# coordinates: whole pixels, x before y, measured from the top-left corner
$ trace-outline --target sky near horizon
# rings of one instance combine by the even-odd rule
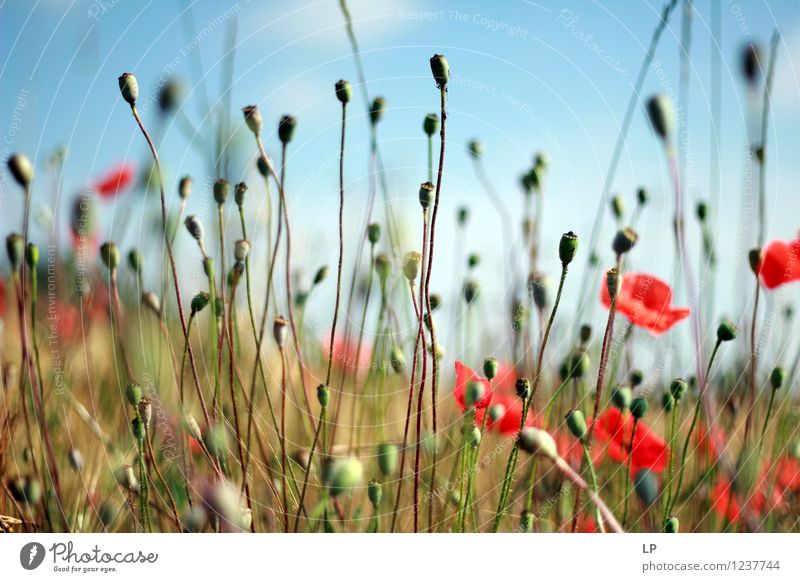
[[[350,238],[361,223],[369,189],[368,120],[338,1],[102,1],[7,1],[0,3],[0,103],[3,113],[3,158],[19,150],[33,159],[40,177],[33,188],[37,206],[47,206],[53,187],[47,177],[46,159],[60,145],[68,149],[55,219],[66,224],[70,202],[83,187],[114,164],[126,160],[141,168],[148,163],[147,150],[118,91],[117,77],[126,70],[138,75],[141,113],[158,138],[170,195],[179,176],[191,174],[197,184],[187,211],[212,219],[209,185],[215,178],[190,140],[187,123],[208,134],[215,118],[206,108],[228,108],[235,130],[227,179],[252,183],[251,213],[263,217],[263,189],[252,167],[255,151],[238,109],[258,103],[268,128],[267,147],[273,158],[280,154],[274,130],[282,113],[295,114],[299,123],[288,156],[287,192],[298,238],[296,263],[311,275],[319,264],[335,262],[340,106],[334,95],[334,82],[342,77],[354,83],[354,103],[349,109],[345,174]],[[537,151],[547,152],[549,163],[544,192],[543,270],[556,277],[559,234],[572,229],[587,243],[607,168],[629,97],[663,2],[404,0],[349,0],[370,96],[385,95],[387,110],[379,128],[382,157],[394,209],[418,241],[417,185],[427,178],[427,148],[421,119],[440,105],[427,60],[434,52],[447,55],[452,75],[448,93],[448,140],[439,235],[445,242],[433,285],[452,287],[456,209],[466,204],[472,211],[465,251],[480,251],[483,261],[477,272],[489,295],[500,296],[496,274],[503,264],[500,217],[479,186],[465,145],[473,138],[482,141],[486,170],[503,203],[516,218],[522,206],[519,178]],[[697,0],[692,20],[688,108],[684,111],[686,224],[698,268],[699,231],[692,212],[697,200],[710,199],[719,251],[718,313],[736,310],[735,276],[753,233],[743,221],[747,118],[759,104],[749,97],[741,80],[739,58],[744,43],[758,42],[767,49],[774,29],[780,31],[767,152],[767,238],[791,239],[799,229],[800,140],[800,2],[718,0],[721,29],[720,45],[711,42],[712,2]],[[674,261],[671,228],[673,201],[664,155],[638,104],[613,187],[633,210],[636,187],[647,187],[652,200],[637,224],[642,239],[631,259],[633,266],[671,281]],[[151,237],[158,212],[157,194],[138,190],[99,204],[101,239],[119,238],[129,247]],[[644,83],[643,98],[658,92],[678,99],[682,10],[674,11]],[[715,50],[721,59],[720,189],[712,193],[711,62]],[[153,97],[161,83],[174,76],[183,82],[186,97],[179,118],[160,121]],[[4,176],[0,190],[3,236],[17,227],[23,201],[14,183]],[[236,38],[231,85],[225,83],[227,38]],[[601,241],[610,241],[615,226],[607,213]],[[501,308],[500,299],[483,302],[484,317]],[[601,242],[601,265],[611,262],[610,245]],[[565,299],[576,301],[577,275]]]

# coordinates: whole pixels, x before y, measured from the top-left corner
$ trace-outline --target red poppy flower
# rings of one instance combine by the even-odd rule
[[[94,184],[94,191],[103,198],[111,198],[116,196],[125,190],[132,183],[135,173],[134,167],[130,164],[124,162],[115,166]]]
[[[780,459],[777,463],[776,472],[776,479],[779,490],[783,492],[791,492],[796,494],[800,494],[800,462],[793,457],[785,456]]]
[[[565,459],[570,466],[577,471],[579,470],[583,459],[583,447],[580,441],[570,434],[558,431],[553,434],[560,456]]]
[[[654,336],[660,335],[682,320],[690,316],[690,309],[671,307],[672,291],[668,284],[652,275],[643,273],[625,273],[623,279],[623,283],[616,302],[616,310],[625,316],[633,325],[647,330]],[[610,308],[610,298],[606,285],[604,281],[601,287],[601,301],[606,308]]]
[[[725,476],[719,476],[711,494],[712,509],[719,517],[727,519],[731,523],[737,523],[742,513],[742,494],[734,490],[731,494],[731,483]],[[762,473],[754,492],[749,496],[746,505],[748,511],[756,518],[761,517],[767,509],[766,482],[766,473]],[[782,502],[779,489],[775,486],[770,497],[770,511],[779,506]]]
[[[782,241],[774,241],[768,244],[764,250],[762,260],[758,268],[759,274],[766,288],[772,289],[792,281],[800,280],[800,236],[797,240],[787,243]]]
[[[363,342],[359,351],[357,343],[349,339],[346,341],[344,337],[340,336],[334,337],[333,352],[333,361],[334,365],[341,369],[355,369],[357,374],[367,373],[371,364],[371,349]],[[330,344],[329,339],[324,342],[325,355],[327,356]]]
[[[466,412],[465,394],[467,383],[474,381],[483,383],[485,387],[485,395],[474,405],[477,410],[485,408],[491,403],[493,394],[488,380],[480,378],[475,371],[470,368],[459,361],[455,361],[455,369],[456,379],[453,394],[461,410]]]
[[[721,452],[717,447],[717,442],[724,443],[727,438],[725,432],[719,427],[715,425],[710,432],[701,420],[692,436],[692,437],[700,453],[707,459],[716,459],[720,457]]]
[[[669,459],[670,451],[666,443],[659,437],[641,420],[637,424],[632,449],[630,445],[634,419],[629,413],[624,415],[616,408],[609,408],[599,416],[595,425],[595,434],[601,443],[605,444],[609,458],[616,463],[624,464],[628,463],[628,454],[631,453],[631,470],[633,475],[639,470],[645,468],[658,473],[663,472]]]

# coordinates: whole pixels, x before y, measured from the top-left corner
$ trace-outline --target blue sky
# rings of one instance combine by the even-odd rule
[[[240,124],[239,107],[258,102],[270,129],[284,112],[298,116],[296,137],[289,154],[288,191],[298,234],[297,263],[312,272],[318,264],[334,261],[339,105],[333,94],[335,80],[357,78],[337,1],[141,2],[38,0],[0,3],[2,62],[0,66],[0,101],[3,113],[4,155],[22,150],[35,160],[40,176],[44,176],[43,162],[58,144],[69,149],[58,210],[62,221],[70,200],[86,182],[119,160],[147,161],[146,151],[116,84],[120,72],[133,71],[139,79],[144,120],[160,135],[171,194],[180,175],[192,174],[197,184],[189,212],[207,213],[212,204],[200,184],[213,178],[176,123],[159,123],[157,110],[148,99],[161,80],[176,75],[186,86],[185,115],[203,132],[209,127],[203,113],[203,94],[213,103],[221,96],[226,31],[237,22],[235,62],[230,98],[232,120]],[[537,151],[547,151],[550,161],[545,194],[544,269],[556,275],[558,235],[572,228],[586,241],[625,105],[661,8],[661,2],[490,2],[439,0],[349,1],[362,51],[370,96],[384,95],[389,105],[379,133],[394,205],[414,233],[418,226],[417,186],[426,178],[426,146],[421,127],[423,115],[438,108],[438,94],[429,73],[428,58],[437,51],[447,55],[453,76],[449,92],[448,150],[440,224],[443,243],[435,285],[450,284],[456,207],[467,203],[473,211],[467,250],[480,250],[485,260],[478,273],[489,290],[497,290],[500,220],[476,183],[465,145],[473,137],[484,142],[487,171],[508,207],[515,212],[522,206],[518,178]],[[791,238],[800,225],[798,152],[800,82],[795,68],[800,57],[800,4],[793,2],[768,3],[721,0],[722,118],[720,201],[713,205],[721,248],[721,307],[735,310],[732,273],[743,255],[734,252],[741,210],[747,103],[739,73],[739,51],[745,42],[767,43],[776,26],[782,34],[776,76],[767,186],[769,238]],[[669,280],[673,250],[670,227],[672,202],[664,158],[643,114],[637,110],[614,187],[633,208],[635,188],[644,184],[653,198],[638,226],[643,239],[632,262]],[[688,128],[691,150],[685,186],[688,202],[710,196],[710,2],[699,1],[694,16]],[[355,229],[367,198],[368,125],[358,87],[350,114],[346,168],[349,214]],[[146,238],[158,207],[156,197],[135,191],[117,202],[100,205],[104,237]],[[643,93],[678,93],[680,11],[676,11],[659,47]],[[254,155],[250,136],[242,130],[233,138],[243,156],[230,166],[229,179],[258,183],[247,162]],[[4,232],[16,227],[22,204],[15,186],[5,179],[0,197]],[[40,204],[49,199],[49,184],[40,178],[34,192]],[[254,187],[251,214],[256,216],[263,189]],[[696,222],[687,220],[692,245],[698,241]],[[611,238],[613,221],[607,218],[604,240]],[[188,14],[194,15],[195,31],[186,31]],[[269,135],[269,151],[277,153],[275,135]],[[485,301],[483,309],[490,314],[499,304]],[[566,298],[576,297],[577,277]],[[198,62],[206,74],[199,83]]]

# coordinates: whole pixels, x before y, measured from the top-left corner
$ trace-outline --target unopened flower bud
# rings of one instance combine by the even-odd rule
[[[210,295],[205,292],[200,292],[192,298],[191,305],[191,310],[192,314],[196,314],[202,311],[208,304],[210,300]]]
[[[503,418],[507,411],[505,405],[501,403],[490,406],[488,410],[489,420],[492,424],[498,422]]]
[[[785,379],[786,373],[784,368],[780,367],[775,367],[772,371],[770,377],[770,381],[771,385],[774,390],[780,389],[783,385]]]
[[[680,401],[688,389],[688,385],[686,381],[681,378],[677,378],[671,382],[670,388],[670,392],[675,400]]]
[[[442,300],[441,295],[435,293],[431,293],[429,297],[431,311],[436,311],[441,304]]]
[[[130,73],[123,73],[118,79],[119,87],[123,98],[131,107],[135,106],[139,92],[138,84],[135,76]]]
[[[566,416],[566,422],[570,431],[575,438],[582,440],[585,438],[587,431],[587,426],[585,418],[582,412],[578,409],[575,409],[568,412]]]
[[[484,397],[486,390],[484,383],[480,381],[469,381],[466,386],[464,398],[465,400],[465,404],[468,409],[474,406]]]
[[[101,258],[104,264],[108,269],[112,270],[116,269],[120,261],[120,252],[115,242],[109,241],[102,244],[100,248],[100,252]]]
[[[481,143],[477,140],[472,140],[468,142],[467,147],[469,153],[473,159],[480,159],[483,152],[483,148]]]
[[[336,497],[351,490],[361,482],[363,475],[363,467],[360,461],[354,458],[335,460],[328,476],[328,486],[331,497]]]
[[[223,205],[226,201],[229,195],[230,191],[230,184],[227,180],[223,179],[219,179],[215,181],[213,188],[213,194],[214,198],[218,205]]]
[[[679,522],[678,517],[672,516],[668,518],[664,521],[663,529],[664,533],[679,533]]]
[[[144,423],[145,427],[149,426],[152,419],[152,402],[147,397],[142,397],[139,401],[137,405],[139,415]]]
[[[384,475],[389,475],[396,472],[398,465],[399,453],[398,446],[393,443],[385,442],[379,444],[377,448],[377,460],[380,471]]]
[[[161,306],[159,298],[157,294],[151,291],[142,294],[141,300],[143,305],[144,305],[157,315],[160,315],[161,311]]]
[[[75,471],[81,472],[84,466],[84,458],[82,454],[79,449],[73,447],[69,449],[68,457],[70,464]]]
[[[352,98],[352,88],[349,82],[342,80],[338,80],[335,85],[335,91],[337,99],[345,106]]]
[[[317,388],[317,398],[319,403],[322,408],[326,408],[330,400],[330,391],[328,387],[324,384],[320,384]]]
[[[447,84],[450,78],[449,64],[444,56],[436,53],[430,60],[430,65],[433,76],[438,88],[444,88]]]
[[[467,445],[474,448],[479,446],[481,441],[482,436],[479,427],[473,426],[467,429],[465,436],[465,440]]]
[[[469,280],[464,283],[463,288],[463,293],[464,299],[467,304],[471,304],[478,298],[479,294],[480,288],[477,282],[473,280]]]
[[[707,220],[708,208],[707,203],[701,201],[697,204],[696,211],[696,215],[699,221],[703,223]]]
[[[257,136],[260,134],[263,127],[263,121],[258,107],[254,105],[250,105],[243,108],[242,110],[246,124],[253,134]]]
[[[249,254],[251,249],[251,245],[249,241],[245,239],[241,239],[236,241],[234,248],[234,257],[236,261],[240,262],[244,262]]]
[[[640,419],[644,417],[649,407],[647,399],[643,397],[637,397],[632,400],[630,410],[631,408],[631,413],[634,419]]]
[[[731,321],[726,320],[722,322],[719,326],[717,330],[717,340],[720,342],[725,342],[734,340],[737,337],[738,329]]]
[[[131,269],[136,273],[141,273],[143,270],[143,265],[144,261],[142,253],[137,249],[132,249],[128,254],[128,263]]]
[[[612,402],[615,407],[621,411],[625,411],[630,409],[632,398],[632,393],[630,388],[626,386],[617,386],[612,393]]]
[[[582,324],[580,330],[579,335],[581,344],[587,344],[591,338],[592,330],[591,325],[587,324]]]
[[[491,357],[484,360],[483,367],[484,374],[487,379],[492,380],[497,374],[499,365],[497,359]]]
[[[753,248],[748,253],[748,261],[751,269],[754,274],[758,276],[760,268],[761,263],[763,258],[762,250],[759,248]]]
[[[430,137],[434,135],[439,129],[439,118],[437,114],[433,113],[430,113],[425,116],[423,123],[423,129],[426,135]]]
[[[662,140],[667,141],[671,136],[674,126],[674,110],[672,102],[668,96],[659,94],[653,96],[647,101],[646,106],[647,116],[654,131]]]
[[[560,240],[559,247],[559,257],[563,267],[565,267],[572,262],[577,252],[578,244],[578,236],[571,231],[563,234]]]
[[[399,346],[393,346],[391,353],[391,365],[396,374],[400,374],[405,366],[405,359],[402,351]]]
[[[468,220],[469,216],[469,210],[466,206],[461,206],[457,211],[457,221],[460,226],[465,226]]]
[[[316,286],[320,284],[327,278],[328,272],[328,267],[324,265],[319,268],[315,274],[313,281],[313,285]]]
[[[644,373],[639,369],[635,369],[630,372],[630,382],[633,387],[639,386],[644,380]]]
[[[32,163],[26,155],[17,153],[10,156],[7,161],[7,166],[14,179],[22,188],[27,190],[32,181],[34,171]]]
[[[371,105],[369,113],[370,115],[370,121],[372,125],[376,125],[382,119],[385,108],[386,103],[384,97],[378,95],[373,101]]]
[[[480,264],[480,255],[477,253],[469,253],[467,260],[467,264],[468,268],[473,269]]]
[[[382,498],[382,485],[375,479],[371,479],[368,485],[368,496],[373,508],[377,509],[380,505]]]
[[[192,189],[193,185],[193,181],[191,177],[187,175],[181,178],[179,182],[178,191],[180,198],[184,200],[187,200],[191,194]]]
[[[198,241],[202,241],[204,232],[202,223],[199,218],[195,215],[191,215],[186,217],[184,223],[189,233],[194,239]]]
[[[530,454],[540,454],[551,459],[555,459],[558,457],[557,448],[554,440],[551,435],[543,430],[532,427],[528,427],[523,430],[519,436],[519,445],[522,450]]]
[[[248,188],[247,184],[244,182],[240,182],[235,185],[234,192],[234,199],[237,206],[241,209],[244,205]]]
[[[39,259],[39,249],[36,244],[31,242],[27,244],[25,255],[25,259],[27,264],[31,269],[35,269],[38,263]]]
[[[643,187],[637,188],[637,201],[640,206],[644,206],[647,204],[649,197],[648,191]]]
[[[118,484],[124,489],[128,491],[136,491],[138,488],[138,483],[133,468],[129,465],[124,465],[115,471],[115,478]]]
[[[576,348],[569,353],[567,360],[567,364],[568,378],[572,378],[579,379],[585,376],[590,366],[590,359],[586,349]]]
[[[662,405],[666,413],[667,412],[671,412],[674,407],[675,400],[670,391],[665,391],[662,397]]]
[[[617,220],[621,220],[624,216],[625,212],[625,204],[623,198],[618,195],[614,195],[611,200],[611,205],[612,213]]]
[[[658,486],[657,477],[655,473],[648,469],[641,469],[635,474],[634,483],[635,491],[642,502],[646,507],[654,504],[658,497]]]
[[[550,286],[548,277],[542,273],[537,271],[532,274],[529,278],[529,284],[534,303],[538,310],[542,311],[545,310],[549,303],[549,292]]]
[[[761,47],[755,43],[749,43],[742,49],[741,63],[742,73],[746,82],[752,87],[756,85],[761,73]]]
[[[131,406],[136,407],[139,401],[142,397],[142,388],[137,384],[131,381],[126,388],[126,398],[128,402]]]

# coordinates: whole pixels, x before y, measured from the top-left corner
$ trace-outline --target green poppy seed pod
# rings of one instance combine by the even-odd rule
[[[27,189],[30,185],[32,181],[34,171],[33,166],[29,158],[23,154],[12,154],[7,161],[7,166],[14,179],[23,189]]]
[[[483,148],[481,143],[477,140],[472,140],[467,143],[467,148],[470,155],[473,159],[481,159],[483,152]]]
[[[139,401],[137,405],[138,412],[140,417],[144,423],[145,427],[149,427],[152,419],[152,402],[146,397],[142,397]]]
[[[488,412],[489,417],[488,418],[491,423],[495,423],[500,421],[506,413],[506,408],[504,404],[496,404],[489,407]]]
[[[546,309],[549,303],[549,291],[550,289],[549,280],[547,276],[540,272],[534,272],[529,278],[529,285],[535,306],[541,311]]]
[[[672,381],[670,385],[670,392],[675,400],[680,401],[688,389],[688,385],[686,381],[681,378],[677,378]]]
[[[643,187],[637,188],[637,201],[640,206],[644,206],[647,204],[649,197],[648,191]]]
[[[471,253],[468,255],[467,264],[468,268],[473,269],[480,264],[480,255],[476,253]]]
[[[663,528],[664,533],[679,533],[679,521],[677,517],[671,516],[664,521]]]
[[[280,348],[285,345],[288,335],[288,322],[283,316],[279,316],[274,319],[273,326],[273,337]]]
[[[204,231],[202,223],[199,218],[195,215],[187,216],[184,222],[185,226],[189,233],[194,239],[198,241],[202,241],[203,237]]]
[[[549,158],[546,152],[542,151],[538,151],[534,156],[533,163],[533,167],[538,173],[542,173],[548,169],[549,165]]]
[[[159,298],[154,292],[146,292],[142,294],[141,299],[143,305],[151,310],[155,315],[160,315],[161,311],[161,306]]]
[[[623,277],[621,272],[615,268],[609,269],[606,274],[606,282],[609,296],[613,301],[617,297],[622,286],[622,281]]]
[[[138,98],[139,92],[138,83],[135,76],[130,73],[123,73],[118,79],[119,86],[123,99],[132,107],[134,107]]]
[[[656,474],[648,469],[641,469],[636,474],[634,480],[634,485],[636,493],[644,505],[649,506],[654,504],[658,497],[658,486]]]
[[[659,94],[651,97],[646,104],[646,112],[653,130],[662,140],[667,141],[670,137],[673,131],[674,125],[674,108],[671,99],[665,95]]]
[[[434,194],[435,186],[430,182],[425,182],[421,184],[419,191],[419,201],[421,206],[424,210],[428,209],[432,201]]]
[[[353,489],[361,482],[363,475],[363,467],[360,461],[354,458],[335,460],[330,471],[328,482],[329,493],[332,497],[336,497]]]
[[[375,245],[379,242],[381,235],[381,225],[377,223],[370,223],[367,228],[367,238],[371,245]]]
[[[625,411],[630,409],[632,400],[632,392],[630,388],[626,386],[617,386],[612,392],[612,403],[618,410]]]
[[[391,351],[391,365],[396,374],[401,374],[405,366],[405,359],[402,351],[399,346],[394,346]]]
[[[375,259],[375,268],[381,280],[382,285],[386,285],[385,284],[391,272],[391,264],[390,260],[388,256],[384,254],[378,254]]]
[[[761,248],[753,248],[748,253],[748,261],[752,272],[757,276],[759,273],[759,268],[763,258],[763,254]]]
[[[335,85],[335,91],[337,99],[344,105],[345,105],[351,100],[352,96],[352,88],[349,82],[342,80],[338,80]]]
[[[158,104],[162,114],[168,114],[173,112],[180,104],[183,99],[183,85],[176,79],[168,79],[162,86],[158,95]]]
[[[587,344],[591,338],[592,330],[591,325],[587,324],[583,324],[580,329],[579,335],[581,344]]]
[[[770,377],[770,382],[773,389],[776,390],[780,389],[783,385],[785,378],[786,373],[784,368],[780,367],[775,367],[772,371]]]
[[[480,289],[478,283],[473,280],[469,280],[464,283],[463,288],[463,293],[464,299],[467,304],[472,304],[478,298]]]
[[[644,417],[647,412],[649,405],[647,399],[643,397],[637,397],[632,400],[630,408],[632,416],[636,419],[640,419]]]
[[[278,132],[278,136],[281,143],[285,145],[291,142],[293,138],[297,123],[296,117],[289,115],[283,115],[279,121]]]
[[[492,380],[497,374],[499,365],[497,360],[493,357],[489,357],[484,360],[483,367],[484,375],[487,379]]]
[[[705,223],[707,217],[708,211],[708,207],[706,202],[701,201],[697,204],[696,211],[696,215],[698,219],[701,223]]]
[[[761,55],[762,51],[760,46],[755,43],[749,43],[742,48],[741,63],[742,75],[747,83],[752,87],[756,85],[761,73]]]
[[[623,198],[618,195],[614,195],[611,200],[611,207],[612,213],[617,220],[621,220],[625,213],[625,204]]]
[[[666,413],[667,412],[671,412],[674,407],[675,401],[674,397],[672,395],[669,391],[665,391],[662,397],[662,405]]]
[[[39,259],[39,249],[37,245],[33,243],[28,243],[25,254],[25,259],[27,264],[31,269],[35,269],[38,263]]]
[[[269,166],[266,160],[259,156],[256,160],[256,167],[260,175],[264,178],[269,178]]]
[[[191,177],[187,175],[182,177],[179,182],[178,189],[179,197],[183,200],[187,200],[191,194],[192,189],[193,185],[193,181]]]
[[[590,266],[595,267],[599,264],[599,257],[597,253],[595,252],[591,252],[589,258],[589,260]]]
[[[578,244],[578,237],[571,231],[563,234],[560,240],[559,247],[559,257],[563,267],[565,267],[572,262],[577,252]]]
[[[638,234],[633,229],[626,227],[616,233],[612,243],[612,249],[617,256],[623,255],[628,252],[634,247],[638,240]]]
[[[631,386],[634,387],[641,385],[644,380],[644,373],[639,369],[635,369],[630,372],[630,378]]]
[[[216,180],[213,187],[213,194],[214,198],[218,205],[223,205],[226,201],[229,195],[230,189],[230,183],[226,180],[221,178]]]
[[[584,377],[588,372],[590,365],[590,359],[587,351],[580,348],[575,348],[569,353],[567,360],[569,374],[569,378],[574,378],[579,379]]]
[[[529,398],[531,391],[531,383],[529,379],[525,378],[517,378],[515,382],[515,391],[517,395],[520,399],[525,399]]]
[[[397,445],[393,443],[385,442],[379,444],[376,450],[378,466],[381,472],[384,476],[393,474],[397,471],[399,456],[399,449]]]
[[[436,311],[442,302],[442,296],[436,293],[432,293],[429,298],[430,302],[430,307],[431,311]]]
[[[482,435],[480,430],[477,426],[473,426],[467,429],[465,436],[465,440],[467,445],[474,448],[480,445]]]
[[[587,431],[587,426],[585,418],[582,412],[577,409],[575,409],[568,412],[565,419],[568,427],[573,436],[581,441],[585,438]]]
[[[134,472],[133,467],[128,464],[117,469],[114,474],[117,482],[122,488],[128,491],[136,491],[139,485]]]
[[[251,245],[249,241],[245,239],[240,239],[235,242],[234,249],[234,257],[236,261],[240,262],[244,262],[249,254],[251,249]]]
[[[208,428],[204,436],[204,444],[213,458],[220,459],[224,458],[228,450],[226,430],[224,426],[220,424]]]
[[[132,382],[127,385],[125,394],[128,402],[131,406],[136,407],[139,401],[142,397],[142,388],[137,383]]]
[[[234,199],[237,206],[241,209],[244,205],[248,188],[247,184],[244,182],[240,182],[235,185],[234,190]]]
[[[411,251],[405,254],[403,270],[404,274],[409,281],[411,282],[415,281],[419,274],[421,268],[422,258],[421,254],[415,251]]]
[[[380,122],[383,116],[385,109],[386,103],[385,98],[381,96],[377,96],[373,101],[370,107],[370,121],[373,126]]]
[[[533,528],[534,520],[534,516],[531,512],[527,510],[523,510],[520,516],[520,531],[524,533],[530,532]]]
[[[469,218],[469,209],[466,207],[460,207],[457,211],[457,221],[460,226],[465,226]]]
[[[326,408],[330,400],[330,391],[327,385],[321,383],[317,388],[317,398],[319,403],[322,408]]]
[[[382,498],[382,485],[375,479],[371,479],[368,485],[368,496],[373,508],[377,509],[380,506]]]
[[[192,314],[196,314],[202,311],[208,304],[210,300],[210,295],[205,292],[200,292],[194,296],[191,301],[191,310]]]
[[[74,470],[81,473],[85,463],[84,458],[80,450],[74,447],[69,450],[68,454],[68,458],[70,465]]]
[[[263,127],[263,119],[257,106],[253,105],[249,105],[242,109],[244,119],[248,127],[254,135],[258,136],[260,134]]]
[[[26,480],[24,488],[24,494],[27,504],[32,506],[40,503],[42,496],[42,488],[38,479],[34,478],[30,478]]]
[[[449,64],[444,56],[436,53],[430,60],[430,65],[432,74],[437,85],[437,87],[444,88],[447,84],[450,78]]]
[[[328,267],[324,265],[317,270],[313,280],[313,285],[316,286],[320,284],[327,278],[328,272]]]
[[[423,129],[426,135],[430,137],[439,131],[439,118],[437,114],[433,113],[430,113],[425,116],[423,123]]]
[[[120,252],[116,244],[110,240],[101,245],[100,251],[101,258],[104,264],[108,269],[113,270],[117,268],[120,262]]]
[[[720,342],[725,342],[734,340],[737,336],[738,332],[738,329],[731,321],[727,320],[722,322],[719,326],[717,330],[717,340]]]
[[[134,249],[128,252],[128,263],[131,269],[135,273],[140,273],[143,271],[143,267],[144,261],[142,253],[138,249]]]
[[[536,454],[540,454],[551,459],[556,459],[558,456],[556,444],[551,435],[543,430],[532,427],[526,427],[520,434],[518,438],[520,448],[531,455]]]
[[[467,409],[471,408],[483,398],[485,394],[486,388],[483,382],[479,381],[469,381],[466,386],[465,395],[465,402]]]

